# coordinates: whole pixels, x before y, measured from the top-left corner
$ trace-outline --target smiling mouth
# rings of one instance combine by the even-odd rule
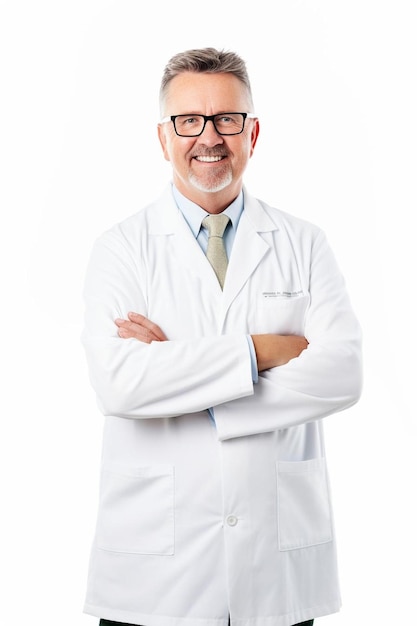
[[[208,163],[218,162],[226,158],[224,155],[212,156],[205,156],[202,155],[194,157],[196,161]]]

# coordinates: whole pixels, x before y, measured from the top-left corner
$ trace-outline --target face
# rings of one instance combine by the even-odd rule
[[[197,137],[177,137],[172,121],[158,125],[159,137],[165,157],[171,163],[173,170],[173,182],[182,194],[211,213],[220,212],[236,198],[242,187],[242,176],[255,147],[259,131],[259,120],[246,118],[244,131],[240,135],[226,136],[217,134],[212,122],[208,121],[202,134]],[[187,72],[177,76],[170,82],[165,103],[164,116],[192,113],[196,114],[211,115],[224,112],[251,112],[249,99],[244,85],[233,74],[211,74]]]

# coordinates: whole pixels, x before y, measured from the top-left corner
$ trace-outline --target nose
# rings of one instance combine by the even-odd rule
[[[199,142],[205,145],[212,146],[220,144],[224,142],[223,137],[217,133],[214,125],[213,120],[207,120],[202,134],[198,138]]]

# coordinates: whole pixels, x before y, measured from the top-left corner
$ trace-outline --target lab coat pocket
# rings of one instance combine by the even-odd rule
[[[332,521],[325,458],[318,458],[305,461],[293,462],[277,462],[278,526],[278,533],[279,549],[283,551],[323,544],[332,540]]]
[[[263,333],[298,334],[304,334],[305,316],[310,300],[309,296],[298,292],[294,295],[288,295],[289,292],[284,292],[284,296],[281,292],[263,292],[262,299],[257,305],[257,314],[259,327]]]
[[[100,549],[115,552],[160,555],[174,555],[174,467],[167,465],[136,467],[118,465],[110,465],[103,468],[102,476],[99,517],[97,529],[97,544]]]

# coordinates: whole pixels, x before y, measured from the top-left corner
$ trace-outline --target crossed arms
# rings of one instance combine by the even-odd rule
[[[257,360],[258,371],[260,372],[277,366],[284,365],[294,358],[298,357],[308,346],[308,342],[304,337],[295,335],[263,334],[251,335],[253,342]],[[168,339],[164,333],[158,325],[142,315],[134,312],[129,312],[127,320],[120,319],[114,320],[118,328],[118,333],[121,338],[134,338],[145,343],[151,344],[154,341],[167,341]]]
[[[141,283],[146,284],[146,270],[131,253],[132,244],[126,245],[126,236],[113,231],[99,240],[93,252],[86,277],[85,290],[86,314],[82,339],[85,347],[91,382],[101,410],[105,415],[138,419],[161,418],[194,413],[215,407],[218,436],[223,439],[286,428],[318,419],[347,408],[358,400],[361,388],[361,335],[359,326],[351,308],[342,277],[324,237],[320,233],[312,243],[311,255],[306,253],[305,270],[309,275],[311,298],[302,332],[306,336],[271,334],[256,334],[252,336],[260,377],[254,385],[245,327],[233,333],[187,336],[187,325],[180,317],[175,319],[168,330],[163,330],[153,320],[138,314],[124,314],[132,306],[137,311],[147,311],[146,293],[142,293]],[[178,323],[182,325],[176,337],[171,337]]]

